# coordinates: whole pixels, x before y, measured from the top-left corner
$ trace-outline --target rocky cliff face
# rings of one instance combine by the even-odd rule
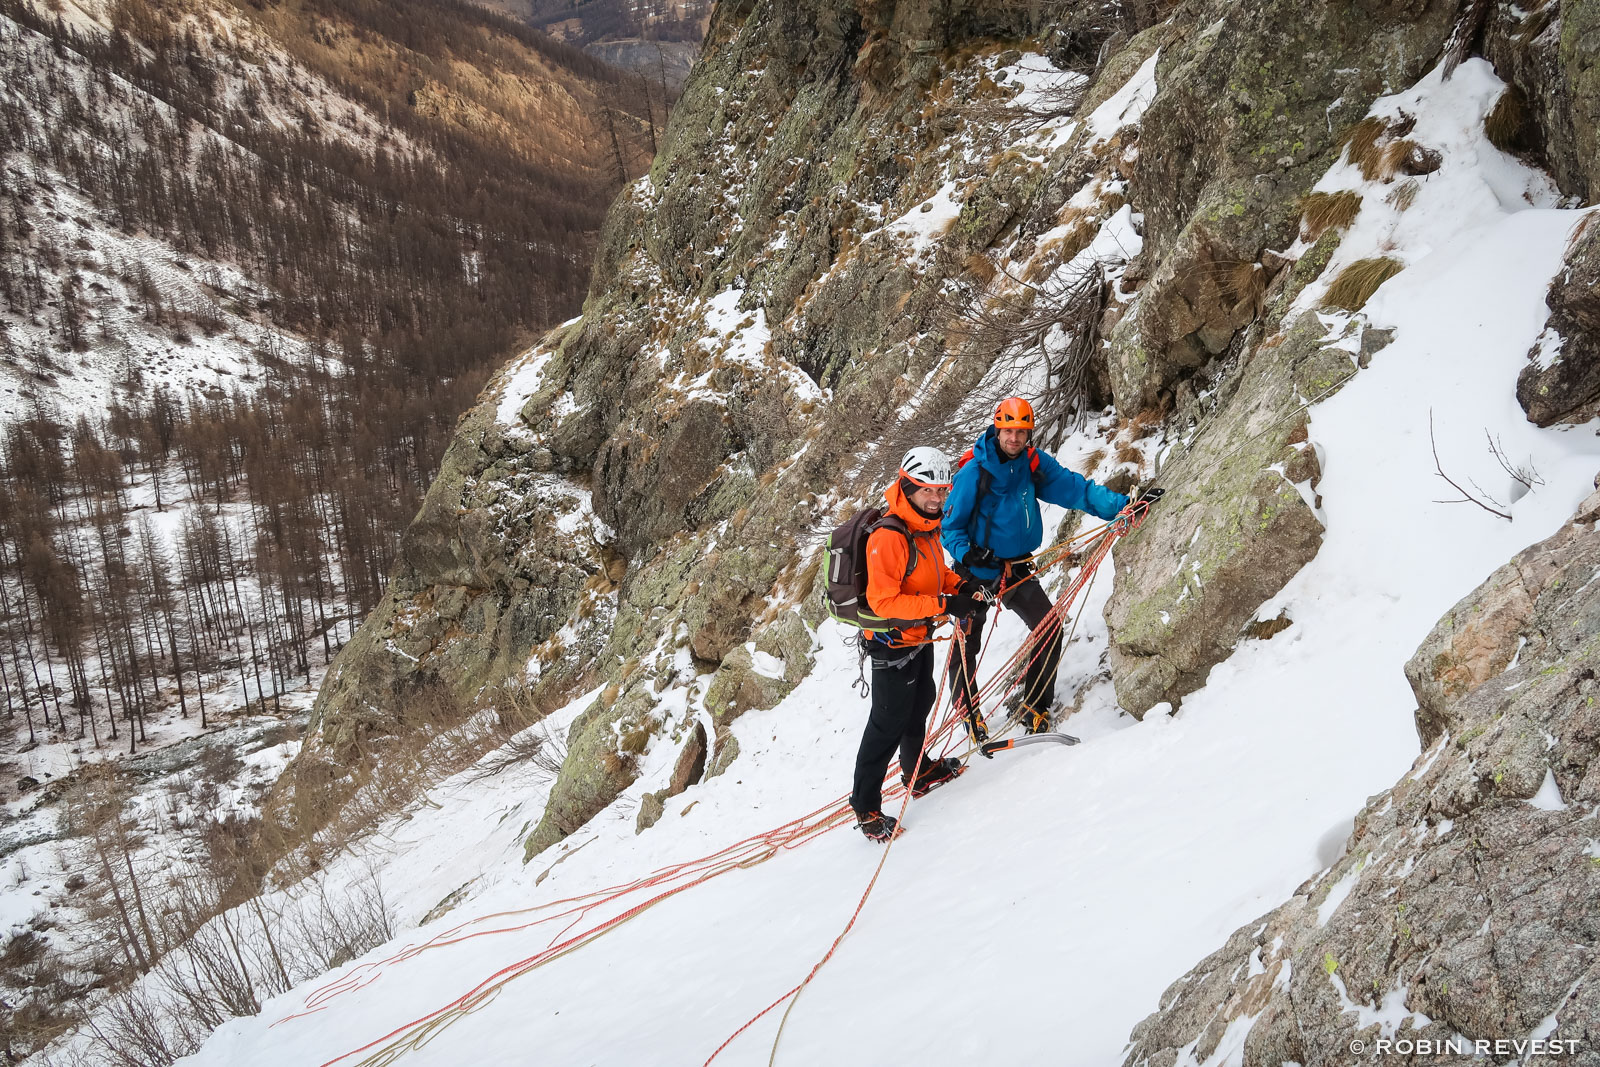
[[[1244,640],[1291,624],[1260,611],[1320,549],[1319,466],[1305,408],[1333,394],[1389,341],[1357,312],[1398,261],[1384,252],[1428,176],[1494,146],[1544,164],[1569,199],[1592,196],[1595,179],[1594,0],[1515,10],[1427,2],[1304,6],[1193,0],[1145,20],[1085,5],[724,0],[653,168],[613,205],[584,313],[511,362],[463,421],[381,605],[337,663],[315,710],[318,730],[285,790],[327,788],[369,740],[407,731],[409,693],[445,690],[456,706],[548,710],[591,688],[544,815],[523,837],[528,857],[554,846],[634,785],[643,751],[672,745],[671,777],[647,784],[635,825],[646,830],[671,797],[738,758],[727,725],[747,709],[774,706],[811,667],[817,639],[816,566],[822,533],[874,490],[910,444],[963,448],[993,400],[1026,381],[1061,427],[1073,410],[1098,412],[1106,437],[1095,475],[1121,488],[1155,478],[1169,493],[1140,531],[1117,547],[1108,664],[1122,708],[1135,716],[1183,701]],[[1127,1063],[1344,1063],[1357,1038],[1598,1038],[1595,839],[1600,543],[1593,497],[1567,527],[1509,562],[1442,620],[1408,665],[1424,752],[1408,776],[1365,806],[1339,861],[1176,982],[1133,1036]],[[1596,227],[1577,235],[1549,295],[1550,323],[1516,389],[1537,423],[1590,419],[1597,403]],[[1498,66],[1474,141],[1433,143],[1403,106],[1368,112],[1433,69],[1454,39],[1479,48]],[[1380,223],[1349,237],[1357,211]]]
[[[1529,355],[1529,362],[1517,381],[1517,397],[1530,420],[1540,425],[1586,422],[1600,414],[1600,228],[1593,225],[1591,216],[1574,238],[1563,269],[1553,283],[1546,300],[1551,310],[1550,322]]]
[[[1033,33],[1036,49],[1091,50],[1116,27],[1085,20],[1060,35],[1008,5],[721,4],[654,167],[614,204],[584,314],[508,367],[466,418],[406,542],[387,597],[334,668],[315,711],[321,742],[302,764],[349,758],[366,740],[404,729],[401,696],[419,686],[443,686],[465,708],[515,688],[524,706],[552,707],[593,684],[602,694],[570,735],[571,757],[545,823],[530,833],[530,855],[580,824],[633,780],[629,746],[706,735],[714,774],[733,757],[721,728],[743,709],[774,704],[810,666],[815,547],[847,501],[870,495],[907,446],[928,439],[959,450],[986,412],[984,400],[960,410],[1000,356],[1014,377],[1018,329],[1040,333],[1071,315],[1037,296],[1080,276],[1096,307],[1139,240],[1122,196],[1133,131],[1114,117],[1098,135],[1071,118],[1086,81],[1011,43]],[[1085,252],[1108,224],[1124,239]],[[1120,81],[1090,94],[1103,102]]]
[[[443,687],[461,707],[489,706],[513,690],[520,706],[547,710],[592,687],[598,694],[567,735],[568,755],[545,817],[525,838],[529,856],[559,841],[633,783],[638,753],[658,743],[680,747],[667,794],[724,769],[737,754],[725,726],[745,709],[773,706],[812,664],[820,535],[875,488],[905,448],[920,442],[963,448],[996,398],[1028,380],[1061,425],[1071,410],[1106,411],[1104,461],[1089,473],[1122,488],[1157,477],[1170,493],[1142,530],[1118,548],[1109,666],[1123,707],[1135,716],[1194,691],[1259,620],[1257,613],[1319,549],[1318,454],[1308,444],[1304,407],[1335,392],[1387,340],[1326,295],[1344,226],[1317,221],[1305,195],[1357,143],[1389,161],[1384,195],[1403,212],[1406,180],[1441,166],[1436,148],[1408,140],[1404,115],[1360,123],[1375,98],[1407,88],[1436,63],[1465,16],[1455,5],[1336,3],[1307,12],[1268,3],[1183,2],[1158,23],[1086,6],[724,1],[654,166],[613,205],[584,314],[511,363],[463,421],[382,605],[343,654],[317,705],[319,739],[302,759],[301,785],[374,738],[405,730],[405,693]],[[1541,51],[1519,53],[1549,115],[1585,113],[1588,52],[1539,38]],[[1574,196],[1588,188],[1581,123],[1529,118],[1522,133]],[[1217,1014],[1192,998],[1184,1016],[1146,1025],[1138,1054],[1159,1063]],[[1590,294],[1577,282],[1550,296],[1579,335]],[[1569,3],[1539,31],[1584,38],[1585,5]],[[1270,969],[1250,1001],[1253,1019],[1291,973]],[[1468,714],[1435,697],[1428,723]],[[1548,642],[1553,677],[1571,650]],[[1490,19],[1485,48],[1506,39],[1502,22]]]
[[[1337,1064],[1365,1061],[1392,1043],[1383,1063],[1473,1063],[1474,1042],[1562,1041],[1563,1062],[1599,1063],[1600,1002],[1595,993],[1600,964],[1600,868],[1592,819],[1600,799],[1600,681],[1600,539],[1594,524],[1600,508],[1599,489],[1569,524],[1506,564],[1441,620],[1406,667],[1418,699],[1417,726],[1425,748],[1408,775],[1361,810],[1341,860],[1299,889],[1289,902],[1238,932],[1163,995],[1160,1009],[1137,1027],[1125,1063],[1139,1067],[1201,1062]],[[1462,1053],[1439,1056],[1413,1043],[1461,1039]]]

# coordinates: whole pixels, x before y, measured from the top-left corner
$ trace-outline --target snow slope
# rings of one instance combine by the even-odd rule
[[[1154,713],[1136,725],[1099,696],[1072,722],[1084,745],[1028,749],[974,762],[963,779],[914,804],[853,931],[798,1001],[776,1050],[776,1063],[1111,1064],[1168,982],[1327,863],[1317,846],[1416,759],[1412,698],[1400,667],[1436,619],[1512,553],[1556,529],[1584,494],[1600,458],[1596,427],[1544,431],[1527,424],[1512,395],[1515,376],[1546,319],[1543,295],[1580,213],[1535,206],[1539,196],[1477,198],[1462,212],[1443,208],[1520,166],[1481,142],[1486,70],[1471,62],[1449,84],[1427,79],[1405,102],[1448,155],[1412,209],[1429,211],[1403,239],[1406,269],[1383,287],[1364,315],[1397,335],[1348,386],[1312,410],[1311,438],[1322,460],[1325,546],[1262,615],[1285,611],[1295,624],[1274,639],[1245,643],[1173,717]],[[524,976],[402,1058],[406,1065],[547,1063],[613,1065],[702,1063],[728,1035],[806,975],[847,923],[884,852],[845,829],[658,903],[592,944]],[[413,876],[426,858],[454,852],[453,877],[467,883],[457,910],[368,957],[376,961],[462,922],[551,903],[705,854],[834,801],[845,791],[865,712],[843,631],[827,626],[814,672],[775,710],[745,714],[733,727],[744,753],[725,774],[672,799],[656,827],[634,838],[629,804],[659,784],[660,759],[613,809],[524,869],[514,836],[498,831],[510,799],[483,802],[459,783],[414,813],[409,846],[390,861],[391,889],[409,916],[434,903],[444,881]],[[259,1016],[227,1023],[188,1065],[357,1062],[377,1047],[343,1058],[576,931],[537,926],[480,936],[359,973],[362,984],[306,1016],[308,987],[268,1002]],[[1510,522],[1466,504],[1434,503],[1451,492],[1436,476],[1428,428],[1431,407],[1442,461],[1502,497]],[[1106,638],[1098,613],[1110,576],[1101,575],[1063,674],[1063,690],[1095,669]],[[772,1012],[731,1044],[717,1063],[767,1063],[781,1012]],[[1483,443],[1485,430],[1544,481],[1515,501]],[[1341,255],[1368,256],[1397,234],[1355,232]],[[985,662],[996,664],[1022,637],[1009,614]],[[642,893],[590,914],[583,926],[644,902]],[[525,914],[470,927],[489,930],[539,917]],[[1338,343],[1348,323],[1330,316],[1330,343]],[[1519,188],[1537,191],[1536,176],[1523,170]]]

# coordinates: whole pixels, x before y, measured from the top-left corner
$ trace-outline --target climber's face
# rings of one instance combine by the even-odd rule
[[[1019,428],[999,428],[997,432],[997,437],[1001,450],[1010,458],[1014,458],[1022,452],[1026,446],[1030,430]]]

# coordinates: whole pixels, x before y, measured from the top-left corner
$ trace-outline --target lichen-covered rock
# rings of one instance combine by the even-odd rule
[[[1306,424],[1297,397],[1326,395],[1355,372],[1347,353],[1324,347],[1325,327],[1312,315],[1305,315],[1287,333],[1255,348],[1247,363],[1229,378],[1230,388],[1185,447],[1165,463],[1159,479],[1168,492],[1141,528],[1116,547],[1115,588],[1106,608],[1113,678],[1121,707],[1138,717],[1162,701],[1175,704],[1203,684],[1211,668],[1229,655],[1256,611],[1314,556],[1322,541],[1322,524],[1306,501],[1320,477],[1315,450],[1307,443]]]
[[[664,813],[665,802],[669,795],[666,789],[645,793],[641,798],[635,822],[635,834],[640,833],[654,826],[660,819]]]
[[[656,824],[664,814],[665,802],[700,781],[705,775],[708,754],[708,741],[704,725],[697,721],[693,725],[676,761],[668,784],[665,788],[646,793],[642,796],[636,820],[636,833],[640,833]]]
[[[552,789],[542,819],[524,842],[524,862],[571,834],[613,801],[637,779],[637,760],[619,748],[619,729],[643,727],[653,702],[636,692],[619,699],[615,707],[608,707],[599,699],[593,703],[573,721],[567,736],[567,755]]]
[[[691,729],[677,760],[667,790],[669,797],[679,795],[692,785],[697,783],[704,777],[708,755],[708,739],[703,723],[697,721]]]
[[[1529,419],[1541,427],[1559,423],[1584,423],[1600,414],[1600,226],[1592,225],[1592,216],[1586,216],[1546,297],[1551,313],[1545,330],[1529,354],[1529,362],[1517,379],[1517,397]]]
[[[621,549],[630,556],[646,554],[653,546],[685,528],[689,505],[712,483],[724,456],[724,408],[714,402],[695,400],[675,410],[670,419],[644,421],[612,436],[595,461],[595,481],[603,490],[595,496],[599,517],[622,533]]]
[[[1520,94],[1516,106],[1522,125],[1510,148],[1534,153],[1564,192],[1590,203],[1600,191],[1600,75],[1600,4],[1593,0],[1566,0],[1560,3],[1492,6],[1483,39],[1483,50],[1501,76]]]
[[[704,776],[708,779],[719,776],[727,770],[740,753],[740,747],[736,738],[727,729],[719,729],[716,736],[716,743],[711,764]]]
[[[775,707],[793,686],[784,680],[784,662],[758,650],[751,643],[735,649],[723,659],[706,694],[705,705],[720,726],[748,711]]]
[[[1174,19],[1182,30],[1162,49],[1156,72],[1159,90],[1140,127],[1131,197],[1144,213],[1148,281],[1135,308],[1115,326],[1110,357],[1111,387],[1119,409],[1131,413],[1154,405],[1176,382],[1228,348],[1237,331],[1259,312],[1263,251],[1291,244],[1298,216],[1296,202],[1327,169],[1343,129],[1363,116],[1376,96],[1408,87],[1434,62],[1450,28],[1455,8],[1422,0],[1379,8],[1352,0],[1308,8],[1287,0],[1245,4],[1215,0],[1184,7]]]
[[[790,609],[782,612],[776,621],[761,630],[755,638],[756,650],[784,661],[784,681],[792,687],[808,674],[814,664],[818,641],[814,632],[797,611]]]
[[[1160,1009],[1136,1026],[1125,1062],[1130,1067],[1204,1061],[1226,1038],[1247,1064],[1293,1062],[1312,1067],[1370,1061],[1378,1037],[1395,1043],[1377,1062],[1410,1065],[1478,1062],[1470,1042],[1538,1039],[1565,1042],[1560,1062],[1594,1065],[1600,1058],[1592,1040],[1600,1031],[1600,865],[1595,859],[1593,814],[1600,802],[1600,610],[1600,534],[1591,526],[1570,524],[1503,567],[1440,622],[1411,664],[1424,670],[1431,709],[1418,710],[1418,729],[1431,742],[1404,779],[1370,800],[1358,817],[1344,856],[1263,919],[1248,924],[1162,995]],[[1398,1042],[1465,1038],[1469,1055],[1442,1055]],[[1449,669],[1429,673],[1441,648]],[[1487,619],[1472,638],[1463,620]],[[1359,1038],[1369,1051],[1353,1058],[1348,1051]]]
[[[771,625],[763,629],[753,641],[735,649],[723,658],[706,693],[705,705],[720,728],[746,711],[775,707],[808,672],[814,664],[815,636],[797,611],[787,610]]]
[[[1460,724],[1451,721],[1450,712],[1462,696],[1501,673],[1524,654],[1539,655],[1544,634],[1527,626],[1538,592],[1549,585],[1554,571],[1566,563],[1563,550],[1594,535],[1576,520],[1538,547],[1518,555],[1495,571],[1481,586],[1455,606],[1435,626],[1404,668],[1419,705],[1416,718],[1421,745],[1428,748],[1446,729],[1461,734]]]

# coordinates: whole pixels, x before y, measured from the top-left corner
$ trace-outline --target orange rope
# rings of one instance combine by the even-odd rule
[[[774,1039],[768,1067],[775,1063],[776,1049],[789,1015],[802,992],[824,965],[832,959],[840,944],[853,928],[878,881],[891,849],[902,827],[897,826],[896,835],[887,842],[882,856],[846,925],[826,952],[801,982],[748,1020],[718,1046],[704,1063],[706,1067],[741,1034],[787,999],[789,1003]],[[1052,625],[1058,630],[1062,627],[1065,610],[1087,584],[1087,580],[1109,552],[1111,544],[1119,537],[1135,528],[1142,520],[1144,508],[1136,511],[1129,505],[1127,522],[1115,521],[1095,531],[1096,535],[1106,533],[1105,539],[1083,567],[1078,577],[1052,608],[1045,621],[1034,630],[1008,663],[1018,660],[1029,645],[1035,645],[1034,659],[1040,654],[1052,635],[1048,631]],[[935,732],[929,743],[935,742],[952,731],[961,719],[952,705],[951,714]],[[964,656],[965,634],[958,627],[954,635],[958,646],[952,652]],[[942,702],[944,686],[949,676],[948,668],[941,681],[934,709]],[[919,772],[929,745],[925,744],[911,779]],[[910,799],[909,789],[902,802],[899,816],[902,821]],[[1003,669],[991,681],[991,685],[1005,674]]]
[[[408,946],[383,960],[362,964],[341,978],[316,989],[307,997],[305,1010],[284,1017],[272,1025],[324,1010],[334,998],[377,981],[386,966],[407,961],[429,950],[485,936],[522,930],[559,918],[573,917],[540,952],[499,969],[459,997],[358,1047],[322,1063],[328,1067],[375,1049],[361,1064],[384,1065],[409,1049],[421,1047],[445,1024],[486,1004],[504,985],[538,967],[575,950],[669,898],[733,870],[751,867],[849,822],[845,796],[809,814],[733,844],[706,857],[669,866],[634,881],[537,906],[475,917],[418,945]],[[1042,622],[978,694],[978,701],[1001,685],[1007,672],[1032,648],[1033,659],[1040,655],[1053,627],[1061,628],[1064,606],[1069,605],[1117,538],[1138,527],[1148,506],[1131,504],[1115,521],[1037,552],[1031,559],[1089,536],[1105,537],[1085,561],[1079,575]],[[707,1064],[756,1021],[803,990],[830,959],[855,924],[880,875],[893,843],[891,838],[849,921],[825,954],[800,983],[740,1027],[711,1054]],[[598,907],[651,887],[664,890],[615,916],[570,937],[563,936]],[[577,905],[525,923],[466,932],[479,923],[538,912],[565,904]],[[948,737],[961,721],[953,706],[951,715],[931,734],[913,772],[913,781],[929,747]],[[909,805],[910,793],[890,775],[886,775],[884,796],[902,795],[901,818]],[[964,648],[965,635],[958,633],[936,640],[954,640]],[[942,702],[947,669],[934,706]],[[1014,681],[1000,693],[1000,700],[1018,683]]]

